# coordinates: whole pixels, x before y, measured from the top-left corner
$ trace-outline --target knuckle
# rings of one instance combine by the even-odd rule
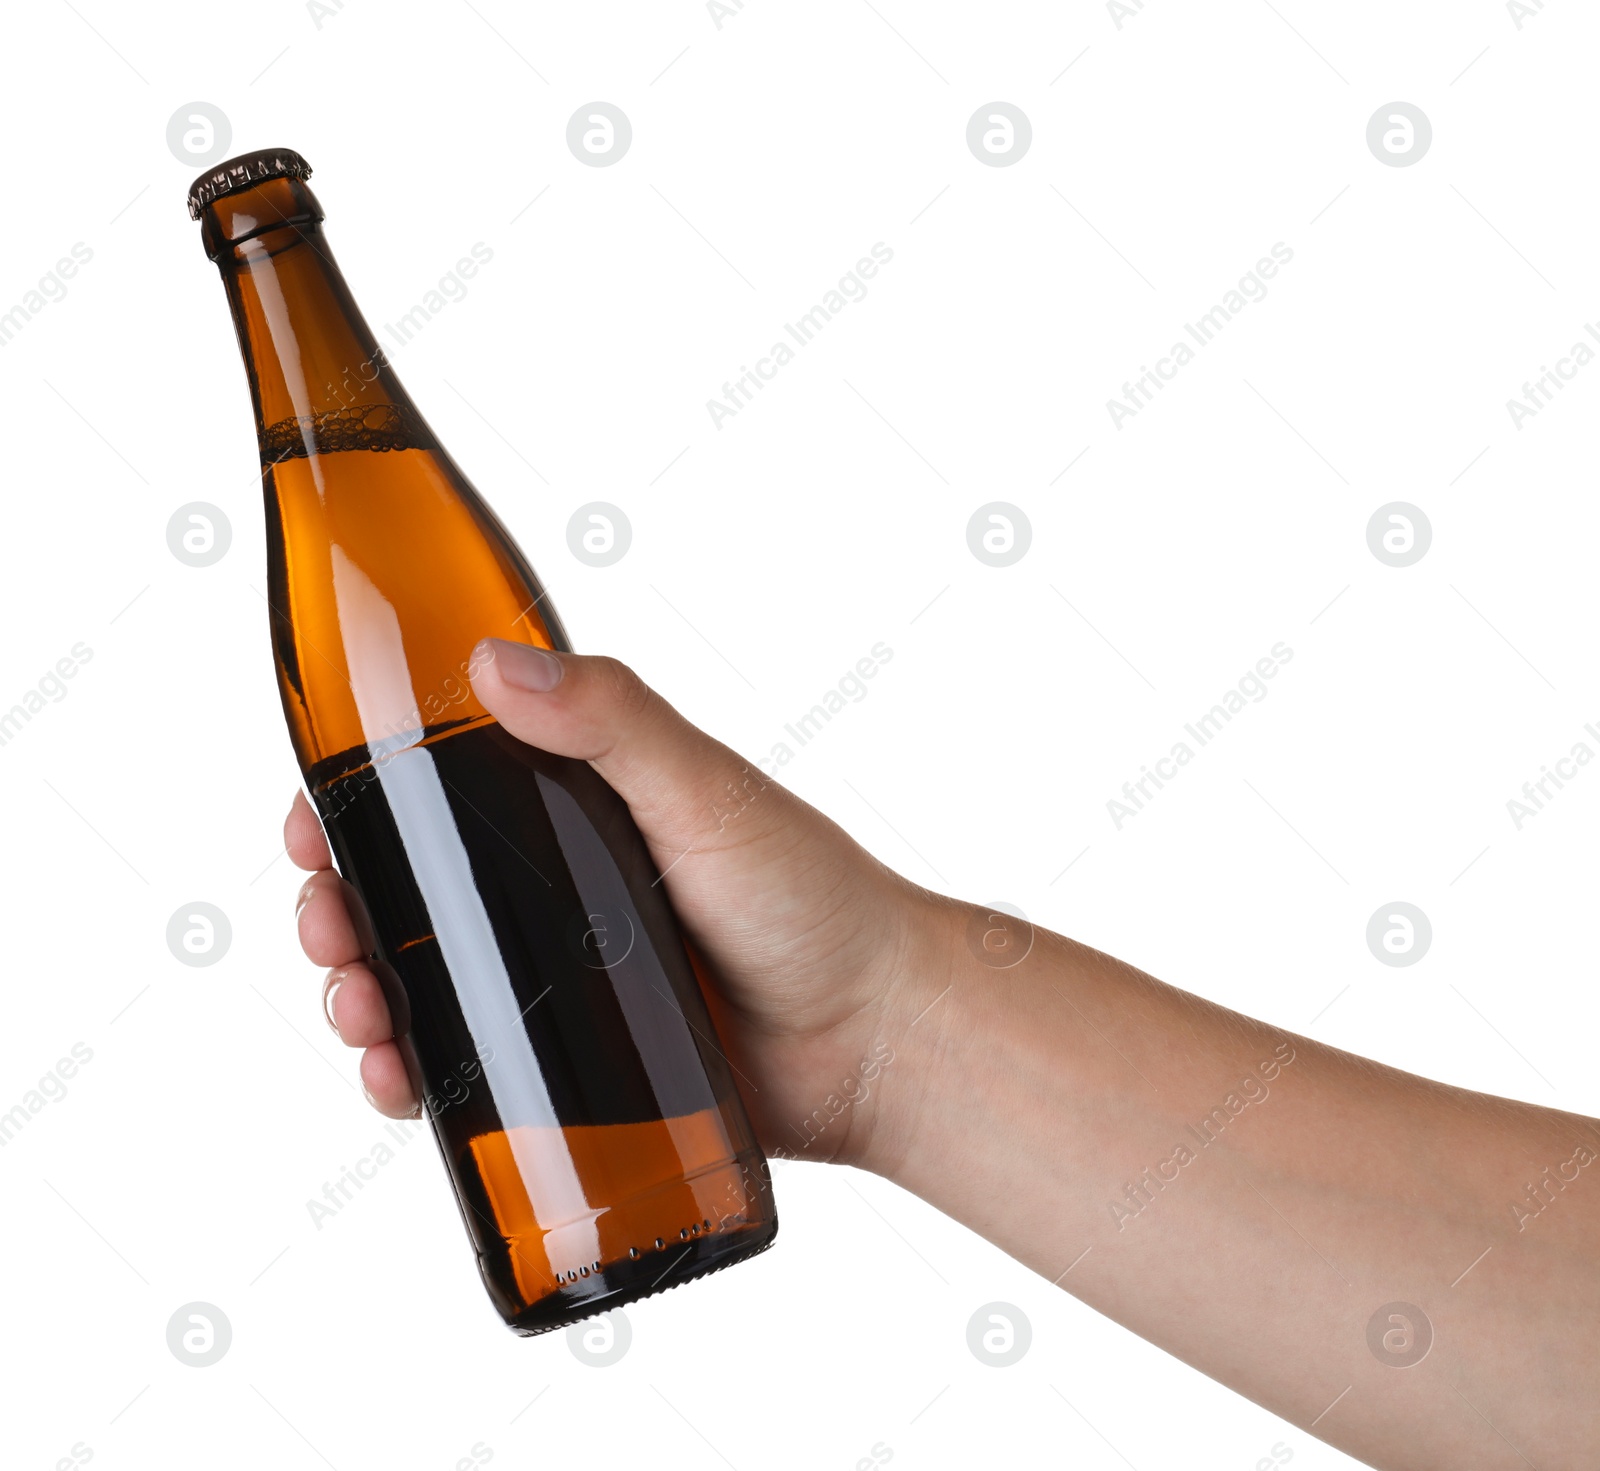
[[[604,661],[604,674],[609,702],[614,706],[618,714],[631,723],[637,723],[650,712],[657,697],[653,690],[629,665],[607,657]]]

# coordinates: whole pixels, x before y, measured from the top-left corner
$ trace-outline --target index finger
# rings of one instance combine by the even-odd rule
[[[304,870],[317,871],[332,867],[332,855],[320,824],[302,791],[297,791],[284,825],[285,848],[293,863]]]

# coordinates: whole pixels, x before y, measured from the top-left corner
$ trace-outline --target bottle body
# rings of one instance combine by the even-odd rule
[[[486,636],[566,650],[566,635],[522,553],[432,436],[369,334],[324,246],[314,200],[301,181],[278,177],[206,208],[207,242],[223,271],[256,401],[268,524],[268,602],[283,706],[309,790],[350,893],[363,948],[387,995],[401,1052],[444,1155],[490,1298],[516,1332],[543,1332],[740,1260],[770,1244],[777,1229],[768,1174],[655,864],[624,803],[586,763],[534,750],[507,734],[472,696],[473,650]]]

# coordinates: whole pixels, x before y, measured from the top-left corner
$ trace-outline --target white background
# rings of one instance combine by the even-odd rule
[[[1591,641],[1597,364],[1518,431],[1504,405],[1600,315],[1593,190],[1595,15],[1563,0],[1517,27],[1501,3],[1149,3],[1118,28],[1104,6],[752,0],[720,25],[691,1],[560,7],[352,0],[320,24],[290,0],[241,7],[53,1],[9,13],[1,304],[17,303],[80,240],[94,258],[0,350],[8,423],[0,708],[10,708],[81,640],[93,658],[0,752],[9,960],[0,1113],[80,1043],[94,1058],[3,1147],[5,1464],[40,1468],[88,1450],[105,1467],[451,1467],[475,1454],[512,1464],[847,1468],[887,1446],[896,1465],[1252,1466],[1282,1441],[1307,1468],[1355,1464],[1122,1331],[892,1185],[839,1170],[777,1165],[782,1238],[760,1261],[630,1309],[633,1347],[609,1370],[581,1364],[561,1336],[516,1340],[486,1302],[432,1143],[420,1136],[319,1231],[306,1203],[383,1137],[317,1007],[319,975],[297,952],[279,826],[297,777],[271,676],[253,426],[222,291],[182,203],[196,166],[168,152],[167,120],[196,99],[227,113],[233,147],[294,146],[313,162],[330,240],[370,321],[395,320],[480,240],[494,261],[394,359],[424,413],[542,570],[579,648],[624,656],[700,724],[758,756],[879,640],[894,660],[783,776],[917,881],[1026,914],[1244,1012],[1448,1082],[1595,1114],[1592,830],[1600,771],[1590,766],[1519,832],[1505,804],[1600,719]],[[1295,653],[1262,700],[1119,831],[1105,804],[1279,640]],[[1295,259],[1149,407],[1117,430],[1105,403],[1280,241]],[[705,404],[880,240],[894,260],[746,410],[716,429]],[[625,508],[634,547],[611,569],[583,567],[566,548],[567,518],[594,499]],[[566,147],[567,118],[594,98],[624,109],[635,138],[615,167],[585,168]],[[1398,899],[1428,913],[1433,947],[1413,968],[1381,966],[1364,942],[1369,915]],[[1366,146],[1368,117],[1400,98],[1432,119],[1433,147],[1414,167],[1384,167]],[[966,147],[968,117],[997,98],[1028,114],[1033,146],[1013,167],[984,167]],[[228,556],[197,570],[168,552],[167,519],[193,500],[221,506],[234,529]],[[968,552],[967,519],[991,500],[1019,505],[1033,526],[1027,557],[995,570]],[[197,900],[228,914],[232,948],[209,969],[179,965],[164,941],[169,916]],[[198,1299],[227,1314],[233,1346],[213,1368],[180,1364],[164,1337],[173,1310]],[[1371,513],[1397,499],[1422,507],[1434,531],[1426,558],[1394,570],[1367,549]],[[967,1351],[968,1317],[1000,1299],[1032,1320],[1030,1353],[1001,1371]]]

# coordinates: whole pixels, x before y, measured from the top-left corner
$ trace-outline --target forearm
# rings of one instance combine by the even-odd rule
[[[1541,1467],[1593,1465],[1600,1431],[1600,1128],[1594,1121],[1447,1087],[1360,1059],[1215,1006],[1043,930],[1018,965],[991,969],[968,944],[969,908],[937,905],[928,921],[949,972],[930,962],[917,1009],[902,1016],[865,1163],[933,1203],[1099,1310],[1289,1420],[1380,1467],[1522,1464],[1506,1441]],[[1399,1302],[1421,1309],[1411,1348],[1405,1325],[1380,1319],[1369,1348],[1369,1324],[1380,1307]],[[1433,1344],[1421,1361],[1401,1369],[1431,1328]]]

